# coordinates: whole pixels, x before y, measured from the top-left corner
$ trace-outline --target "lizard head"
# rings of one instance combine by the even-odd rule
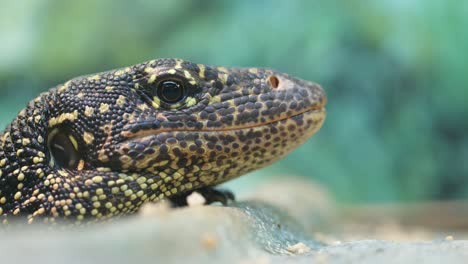
[[[288,76],[269,69],[212,67],[175,59],[161,59],[122,69],[74,79],[58,89],[51,111],[49,143],[56,165],[73,170],[93,170],[97,168],[125,173],[148,173],[170,185],[164,189],[184,188],[191,189],[200,186],[213,185],[267,165],[283,157],[317,131],[321,126],[325,116],[326,94],[319,85]]]
[[[11,124],[2,138],[2,149],[18,159],[1,170],[2,174],[9,174],[0,183],[2,194],[7,200],[1,211],[15,214],[28,213],[30,222],[36,216],[47,214],[46,219],[54,219],[58,216],[73,217],[79,222],[88,215],[97,219],[134,212],[145,201],[155,201],[199,188],[218,184],[269,164],[283,157],[316,132],[324,122],[326,98],[323,89],[317,84],[292,77],[269,69],[213,67],[175,59],[159,59],[120,69],[73,79],[36,98]],[[4,164],[7,157],[0,160]]]

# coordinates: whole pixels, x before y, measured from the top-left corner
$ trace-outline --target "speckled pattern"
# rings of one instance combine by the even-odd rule
[[[58,219],[69,219],[74,224],[108,219],[137,211],[142,204],[149,201],[155,202],[168,197],[204,187],[216,185],[277,161],[314,134],[321,126],[325,117],[326,95],[319,85],[292,77],[269,69],[212,67],[176,59],[158,59],[121,69],[76,78],[56,87],[34,99],[18,115],[0,136],[0,212],[3,223],[15,220],[31,223],[37,221],[55,224]],[[76,159],[61,167],[51,153],[51,142],[59,134],[70,142]],[[175,80],[185,89],[182,100],[168,103],[158,95],[162,81]]]

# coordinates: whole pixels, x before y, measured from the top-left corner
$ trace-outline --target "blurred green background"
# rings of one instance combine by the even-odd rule
[[[322,84],[329,95],[328,118],[320,132],[286,159],[244,181],[272,175],[299,175],[323,184],[340,202],[370,202],[468,198],[468,30],[468,1],[430,0],[344,1],[333,0],[273,1],[195,1],[191,0],[141,1],[45,1],[1,1],[0,20],[0,126],[4,128],[26,103],[40,92],[73,77],[125,66],[160,57],[177,57],[200,63],[229,66],[254,66],[274,68]]]

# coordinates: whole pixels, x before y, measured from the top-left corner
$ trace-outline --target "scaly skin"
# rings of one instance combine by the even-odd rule
[[[40,221],[52,224],[64,218],[78,224],[91,221],[99,221],[136,212],[144,202],[154,202],[202,188],[216,185],[277,161],[306,140],[320,128],[325,118],[325,93],[319,85],[292,77],[269,69],[213,67],[175,59],[159,59],[125,68],[73,79],[52,89],[33,100],[18,115],[0,136],[0,214],[4,223],[14,220],[30,223]],[[58,134],[63,134],[71,142],[78,161],[68,167],[59,166],[51,153],[50,142]],[[180,103],[166,104],[154,92],[163,79],[174,79],[183,83],[188,95]]]

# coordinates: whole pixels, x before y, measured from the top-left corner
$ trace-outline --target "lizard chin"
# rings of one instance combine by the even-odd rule
[[[209,186],[218,184],[239,176],[251,171],[262,168],[284,157],[318,131],[324,122],[326,114],[324,107],[307,111],[273,122],[235,129],[225,130],[190,131],[170,131],[134,138],[121,143],[118,148],[122,171],[129,171],[149,173],[165,181],[169,178],[184,184],[188,182],[192,183],[194,188],[198,186]]]

